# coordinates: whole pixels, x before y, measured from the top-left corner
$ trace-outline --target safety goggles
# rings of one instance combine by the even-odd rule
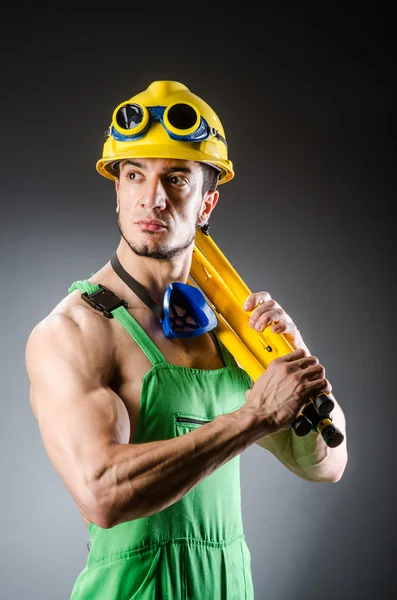
[[[111,135],[116,141],[129,141],[139,139],[145,135],[153,122],[159,121],[162,125],[171,139],[180,141],[201,142],[213,137],[221,141],[227,146],[226,140],[215,128],[211,127],[193,104],[186,102],[177,102],[166,106],[153,106],[147,107],[138,103],[131,103],[127,101],[119,105],[114,111],[111,125],[105,133],[106,138]]]

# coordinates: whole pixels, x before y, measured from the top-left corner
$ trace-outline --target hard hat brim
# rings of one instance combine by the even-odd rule
[[[177,147],[171,149],[169,144],[165,145],[148,145],[147,150],[143,143],[132,152],[131,147],[123,153],[118,150],[113,157],[109,154],[104,158],[99,159],[96,164],[97,171],[103,176],[111,180],[118,180],[118,173],[113,169],[113,164],[127,159],[152,158],[161,158],[185,160],[190,160],[207,164],[212,165],[221,169],[221,175],[218,182],[218,185],[231,180],[234,176],[234,172],[232,162],[226,159],[217,158],[210,154],[206,154],[201,151],[186,147],[187,145],[182,149]]]

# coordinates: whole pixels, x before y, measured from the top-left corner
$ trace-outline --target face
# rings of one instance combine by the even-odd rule
[[[205,224],[218,199],[218,191],[212,191],[202,195],[203,174],[198,162],[172,159],[139,159],[124,160],[120,165],[120,176],[116,183],[118,222],[118,227],[121,235],[133,252],[138,255],[160,260],[169,260],[181,254],[193,244],[198,226]]]

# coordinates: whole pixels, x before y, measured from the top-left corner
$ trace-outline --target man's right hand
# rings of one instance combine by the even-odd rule
[[[246,393],[247,404],[244,406],[255,414],[260,428],[262,427],[265,434],[274,433],[288,429],[297,417],[310,397],[316,396],[322,392],[329,393],[333,390],[325,375],[325,370],[316,357],[310,355],[306,349],[297,349],[285,355],[274,359]]]

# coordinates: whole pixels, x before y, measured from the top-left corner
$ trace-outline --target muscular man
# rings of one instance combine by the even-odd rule
[[[323,367],[308,350],[296,325],[267,291],[251,294],[246,305],[248,325],[260,331],[277,320],[279,329],[291,343],[294,351],[272,362],[254,383],[210,328],[199,335],[166,337],[162,321],[153,306],[162,307],[166,292],[172,282],[187,283],[197,229],[206,225],[220,195],[216,185],[229,181],[234,174],[221,121],[209,105],[177,81],[155,81],[145,90],[115,108],[97,170],[115,183],[120,241],[112,260],[87,279],[73,282],[68,294],[32,331],[26,345],[26,365],[31,384],[31,403],[48,456],[73,497],[90,534],[91,547],[86,564],[72,589],[71,600],[228,600],[253,599],[249,549],[244,541],[240,497],[239,462],[241,453],[255,442],[270,451],[294,474],[309,481],[336,482],[341,478],[347,462],[346,437],[339,447],[330,449],[316,430],[301,438],[290,428],[309,396],[332,392]],[[335,398],[334,420],[345,435],[345,416]],[[100,305],[101,285],[107,289],[107,313]],[[137,282],[148,295],[145,302],[130,282]]]

